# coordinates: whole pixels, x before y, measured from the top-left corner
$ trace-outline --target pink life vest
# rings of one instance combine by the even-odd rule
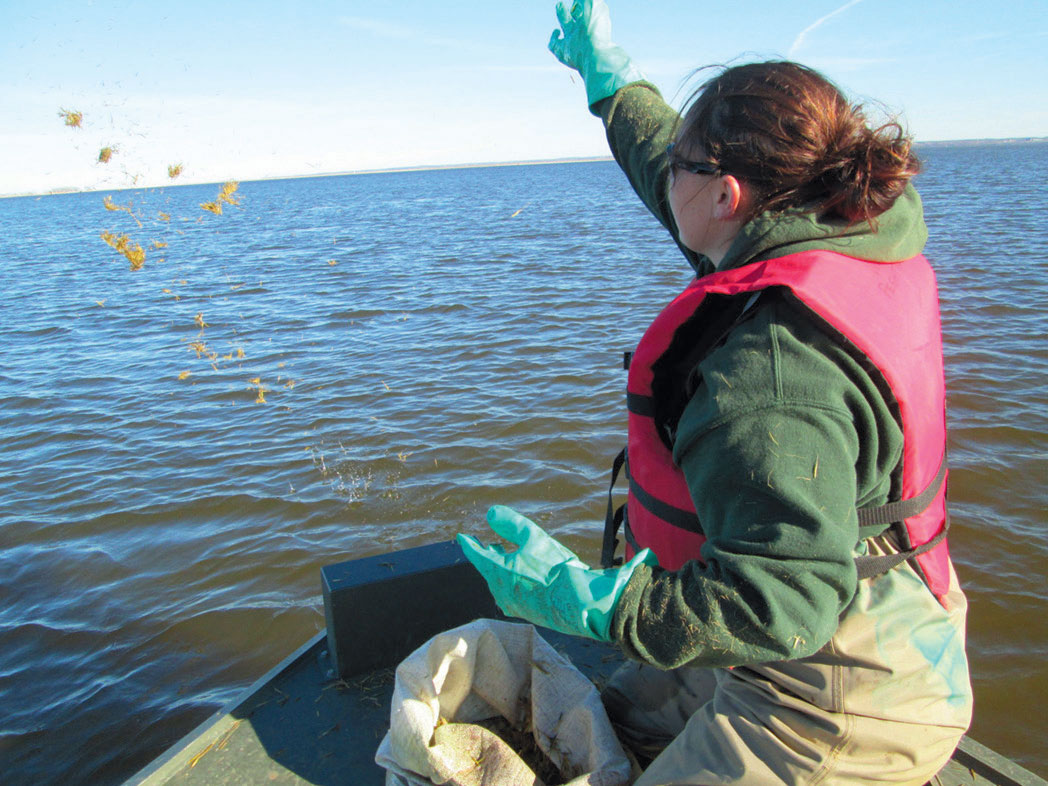
[[[901,474],[901,502],[859,510],[860,525],[904,522],[898,531],[904,556],[858,559],[860,579],[885,571],[909,557],[916,559],[918,571],[940,601],[949,587],[949,559],[946,541],[945,446],[946,440],[944,379],[937,289],[933,270],[923,255],[897,263],[873,263],[826,251],[807,251],[714,273],[695,280],[660,313],[642,337],[629,363],[627,474],[630,482],[627,509],[627,558],[635,551],[632,545],[652,548],[664,569],[675,570],[691,559],[700,559],[704,540],[685,478],[657,431],[652,402],[653,365],[667,351],[677,329],[694,313],[708,293],[731,295],[784,286],[834,330],[864,354],[882,374],[896,400],[904,438]],[[614,533],[604,540],[614,551]],[[862,565],[864,559],[881,566]]]

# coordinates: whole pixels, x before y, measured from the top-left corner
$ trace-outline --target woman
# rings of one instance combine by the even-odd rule
[[[920,168],[903,133],[894,123],[875,131],[821,75],[794,63],[758,63],[727,69],[706,82],[679,118],[610,39],[606,5],[588,0],[558,11],[562,29],[550,41],[554,55],[583,75],[591,111],[603,118],[613,153],[639,196],[674,237],[697,272],[697,279],[656,318],[633,354],[628,383],[630,492],[624,525],[628,562],[594,571],[523,516],[494,507],[487,518],[495,532],[520,547],[510,555],[463,535],[459,540],[506,612],[559,630],[615,642],[632,658],[604,690],[605,705],[626,743],[651,763],[637,784],[924,783],[946,762],[971,719],[971,694],[963,643],[966,605],[946,550],[944,393],[937,299],[933,273],[921,254],[926,235],[919,198],[908,181]],[[604,556],[610,560],[617,523],[610,515]]]

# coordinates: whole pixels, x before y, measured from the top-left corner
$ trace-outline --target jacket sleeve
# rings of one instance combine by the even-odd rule
[[[861,366],[800,315],[781,314],[784,305],[761,306],[755,319],[734,331],[728,342],[699,364],[704,381],[680,420],[674,455],[687,480],[707,541],[701,552],[705,563],[694,560],[673,573],[656,567],[637,569],[623,594],[613,620],[611,633],[628,655],[665,669],[684,665],[731,666],[805,657],[819,650],[836,632],[839,616],[856,593],[855,550],[860,538],[855,505],[882,502],[890,490],[891,470],[901,451],[902,437],[888,407]]]
[[[694,269],[702,274],[713,270],[705,257],[689,250],[680,244],[678,230],[668,203],[668,170],[666,148],[674,139],[680,119],[676,111],[667,105],[656,88],[647,82],[637,82],[626,86],[594,107],[603,119],[609,146],[613,156],[642,202],[669,232]]]

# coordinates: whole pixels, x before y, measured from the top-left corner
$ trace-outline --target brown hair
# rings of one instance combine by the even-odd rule
[[[757,192],[750,218],[763,212],[798,209],[852,222],[863,220],[873,224],[873,219],[889,208],[921,166],[912,149],[912,141],[894,119],[875,129],[869,128],[861,105],[852,106],[836,86],[814,70],[790,61],[774,61],[729,67],[700,86],[688,103],[677,142],[684,150],[697,150],[727,173],[746,181]]]

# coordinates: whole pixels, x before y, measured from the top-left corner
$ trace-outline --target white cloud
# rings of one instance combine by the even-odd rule
[[[795,54],[804,44],[808,35],[830,19],[842,13],[846,10],[862,1],[860,0],[850,0],[849,2],[818,19],[799,33],[791,45],[788,54],[791,59],[795,56]]]

